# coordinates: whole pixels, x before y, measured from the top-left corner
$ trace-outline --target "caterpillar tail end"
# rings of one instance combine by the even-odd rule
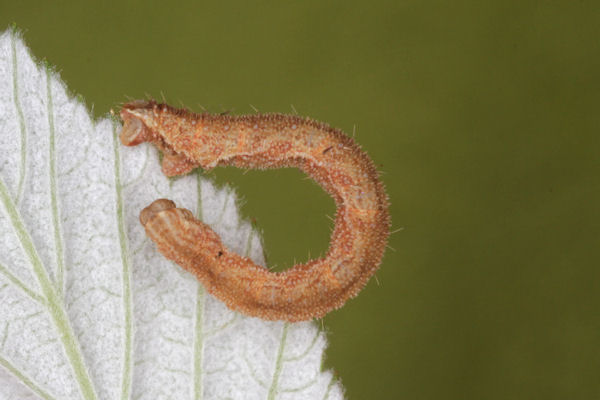
[[[162,211],[167,210],[172,208],[176,208],[176,204],[172,200],[166,199],[158,199],[153,202],[148,206],[143,209],[140,213],[139,218],[142,225],[146,226],[147,222],[149,221]]]

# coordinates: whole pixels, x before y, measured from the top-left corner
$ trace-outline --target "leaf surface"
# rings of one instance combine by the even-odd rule
[[[106,118],[95,122],[83,104],[71,96],[53,69],[35,61],[17,33],[12,29],[0,35],[0,399],[342,399],[342,389],[330,371],[320,371],[326,339],[314,322],[290,323],[264,321],[234,313],[206,292],[194,277],[162,257],[147,238],[138,220],[139,211],[155,199],[165,197],[193,211],[222,236],[227,247],[264,265],[260,234],[238,215],[235,193],[229,188],[218,188],[197,173],[172,181],[161,175],[157,152],[148,146],[121,147],[118,140],[119,123]]]

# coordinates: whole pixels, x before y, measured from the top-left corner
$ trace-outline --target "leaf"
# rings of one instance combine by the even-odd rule
[[[84,105],[70,96],[55,71],[35,62],[15,30],[8,30],[0,38],[0,399],[276,399],[342,399],[342,388],[329,371],[320,371],[326,337],[314,323],[268,322],[234,313],[208,294],[193,277],[162,257],[146,237],[137,217],[140,210],[156,198],[167,197],[194,211],[219,233],[228,247],[264,265],[260,236],[249,223],[239,218],[235,195],[230,188],[218,189],[198,173],[170,181],[160,173],[157,153],[149,147],[122,148],[118,141],[119,123],[110,119],[92,120]]]

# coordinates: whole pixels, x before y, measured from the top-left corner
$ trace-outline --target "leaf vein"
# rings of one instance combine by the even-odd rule
[[[71,363],[73,372],[81,390],[83,397],[88,400],[95,400],[97,397],[80,349],[69,321],[68,317],[61,301],[57,295],[41,260],[18,212],[3,181],[0,178],[0,200],[3,204],[14,230],[17,235],[23,249],[27,255],[41,288],[48,303],[48,310],[53,319],[55,325],[61,339],[65,352]]]
[[[120,154],[116,127],[113,123],[113,140],[115,180],[117,221],[121,254],[122,268],[123,292],[124,322],[124,347],[123,374],[121,386],[121,399],[129,400],[131,392],[132,370],[132,342],[133,338],[132,325],[132,311],[131,274],[130,262],[127,244],[127,238],[125,228],[125,222],[121,178]]]
[[[56,249],[56,256],[57,270],[55,280],[55,285],[58,291],[58,295],[62,298],[64,291],[64,254],[58,202],[57,189],[56,161],[55,142],[55,131],[53,102],[51,86],[51,72],[49,67],[46,67],[47,110],[48,116],[48,124],[50,136],[49,141],[49,173],[52,220],[54,227],[54,238]]]
[[[16,204],[20,203],[24,189],[24,183],[26,174],[27,158],[27,134],[24,113],[23,113],[19,98],[18,75],[18,61],[16,47],[16,39],[14,33],[11,37],[12,68],[13,88],[13,101],[18,117],[20,132],[21,147],[20,152],[20,164],[19,177],[16,196]]]
[[[23,373],[12,363],[6,358],[0,356],[0,365],[4,367],[8,371],[16,378],[25,386],[40,397],[45,400],[55,400],[55,398],[35,383],[31,378],[27,376]]]
[[[41,304],[46,305],[44,298],[38,294],[13,274],[4,266],[0,263],[0,273],[4,275],[8,279],[15,285],[19,288],[27,295],[32,299]]]
[[[280,342],[276,358],[276,362],[271,385],[269,389],[267,400],[274,400],[276,395],[278,391],[278,383],[280,375],[282,370],[283,361],[283,356],[285,348],[285,344],[288,332],[289,327],[289,323],[285,322],[283,325]]]
[[[194,333],[194,341],[193,372],[193,398],[196,400],[201,400],[203,396],[202,367],[204,341],[205,337],[203,333],[205,298],[205,290],[201,283],[197,281],[195,326]],[[202,202],[201,181],[200,174],[196,173],[197,199],[197,218],[201,220],[203,215]]]

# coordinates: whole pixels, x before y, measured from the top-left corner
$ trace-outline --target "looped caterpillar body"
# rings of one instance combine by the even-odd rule
[[[270,320],[298,321],[321,317],[344,304],[347,299],[356,295],[379,267],[387,241],[390,223],[387,197],[372,161],[351,138],[325,124],[295,116],[276,114],[237,116],[198,114],[150,101],[134,101],[123,106],[120,114],[124,124],[120,137],[123,144],[130,146],[149,141],[163,152],[162,169],[167,176],[184,174],[197,167],[211,169],[217,166],[231,165],[246,169],[297,167],[319,183],[335,200],[337,212],[329,249],[325,257],[294,266],[284,272],[272,272],[228,250],[214,231],[193,216],[190,211],[176,207],[172,201],[164,199],[155,201],[140,213],[140,222],[161,253],[195,275],[208,291],[232,309],[248,315]]]

